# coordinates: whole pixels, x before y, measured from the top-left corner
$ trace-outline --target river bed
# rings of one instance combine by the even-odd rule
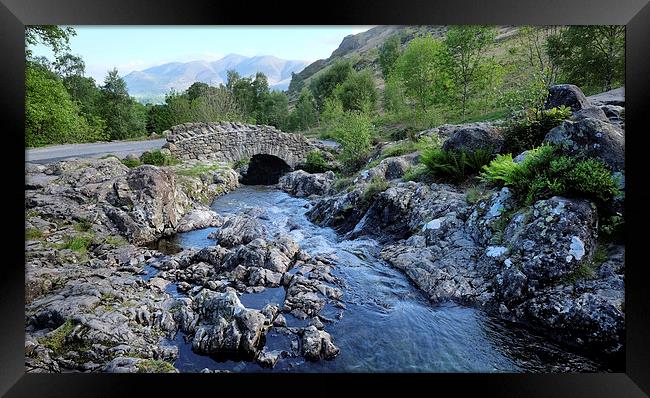
[[[335,255],[337,259],[334,273],[343,283],[343,309],[328,305],[321,314],[332,321],[324,327],[341,351],[335,359],[312,362],[299,358],[282,358],[274,368],[269,369],[239,358],[215,358],[194,353],[181,332],[168,342],[179,346],[179,357],[174,364],[181,372],[198,372],[205,369],[239,372],[504,372],[599,371],[600,367],[584,357],[564,351],[545,339],[487,316],[483,311],[451,302],[433,304],[399,271],[391,267],[379,258],[380,245],[372,239],[343,240],[330,228],[324,228],[311,223],[305,215],[310,205],[307,200],[292,197],[270,186],[243,186],[234,192],[217,198],[210,207],[221,215],[233,215],[250,208],[261,208],[266,212],[260,217],[270,236],[280,233],[288,235],[304,250],[311,255]],[[167,243],[169,250],[214,245],[215,241],[207,236],[217,228],[207,228],[177,235]],[[266,303],[275,303],[281,306],[284,299],[284,288],[268,288],[260,293],[243,294],[240,299],[245,307],[261,309]],[[271,329],[265,343],[268,349],[284,349],[290,342],[286,336]],[[285,314],[288,326],[306,326],[306,322]],[[173,295],[181,295],[171,283],[166,290]]]

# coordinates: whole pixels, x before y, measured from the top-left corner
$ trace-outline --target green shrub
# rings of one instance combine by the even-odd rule
[[[428,172],[427,167],[421,164],[415,166],[409,167],[401,178],[405,181],[422,181]]]
[[[168,373],[176,371],[175,367],[170,363],[166,361],[162,360],[147,359],[139,362],[136,365],[139,373]]]
[[[515,194],[525,205],[529,205],[538,200],[554,196],[579,197],[591,200],[601,207],[611,200],[619,193],[618,182],[604,163],[594,159],[582,159],[566,156],[558,156],[554,147],[549,145],[544,145],[529,152],[523,161],[519,163],[514,163],[510,155],[502,155],[498,157],[485,167],[481,175],[482,180],[492,184],[512,187]]]
[[[606,240],[617,240],[622,237],[623,232],[624,228],[624,217],[619,213],[615,213],[617,214],[602,217],[599,221],[599,236]]]
[[[503,132],[504,140],[504,147],[505,151],[518,154],[524,151],[538,146],[543,142],[544,138],[549,131],[560,124],[571,116],[571,109],[562,105],[562,107],[539,111],[531,110],[521,118],[515,119],[506,126]]]
[[[65,241],[58,247],[61,249],[69,249],[75,252],[82,254],[86,253],[88,248],[92,242],[92,236],[74,236],[70,237],[67,237]]]
[[[594,159],[587,159],[576,163],[572,169],[567,170],[566,175],[568,182],[567,188],[576,192],[587,194],[596,200],[604,203],[614,198],[619,193],[618,182],[604,163]]]
[[[366,187],[362,195],[362,201],[365,205],[369,205],[376,195],[388,189],[389,185],[386,180],[380,177],[375,176],[371,179],[369,183]]]
[[[124,158],[126,159],[121,159],[122,164],[130,168],[138,167],[138,166],[142,165],[142,162],[140,160],[136,159],[128,159]]]
[[[353,178],[349,177],[338,177],[334,182],[334,188],[339,192],[352,186]]]
[[[233,163],[232,167],[233,169],[237,169],[244,166],[249,164],[250,162],[250,158],[243,158]]]
[[[490,162],[493,157],[491,149],[479,149],[475,151],[445,151],[441,149],[434,148],[423,151],[420,157],[420,162],[425,165],[430,173],[434,176],[447,181],[458,182],[465,180],[470,176],[478,173],[484,166]]]
[[[474,186],[476,187],[470,187],[467,191],[466,196],[466,200],[469,204],[473,204],[477,203],[481,200],[486,199],[489,197],[489,192],[487,192],[479,187]]]
[[[143,164],[146,164],[158,166],[168,166],[180,163],[171,156],[164,154],[159,150],[153,150],[155,151],[145,152],[141,155],[140,160]]]
[[[374,134],[374,126],[372,125],[370,117],[362,113],[356,112],[346,112],[341,123],[337,128],[336,136],[342,147],[340,158],[343,165],[344,171],[351,174],[364,166],[370,152],[371,140]]]
[[[64,323],[39,340],[42,345],[52,350],[56,354],[60,353],[65,345],[67,337],[71,334],[74,329],[74,325],[71,320],[66,320]]]
[[[43,234],[42,231],[34,228],[29,228],[25,230],[25,240],[34,240],[42,238]]]
[[[394,157],[403,155],[417,151],[416,143],[408,140],[389,146],[382,150],[381,157],[383,158]]]
[[[307,155],[304,167],[303,166],[304,170],[310,173],[322,173],[327,171],[331,169],[327,162],[324,158],[320,151],[310,151]]]
[[[215,171],[221,168],[218,164],[199,164],[191,167],[174,170],[177,175],[191,177],[198,177],[209,172]]]
[[[105,238],[104,244],[105,243],[116,247],[120,247],[125,245],[129,243],[128,242],[127,240],[121,236],[117,235],[110,235]]]
[[[411,137],[407,140],[402,141],[389,146],[383,149],[380,156],[380,159],[399,156],[429,149],[440,148],[440,143],[437,136],[433,136],[431,137],[423,137],[419,138]]]
[[[596,274],[596,269],[595,271],[593,263],[584,262],[579,265],[577,269],[563,278],[563,282],[569,284],[574,284],[581,280],[594,278]]]
[[[91,221],[84,219],[74,225],[74,229],[79,232],[86,232],[90,230],[92,228],[93,224]]]
[[[489,183],[505,185],[509,186],[513,184],[513,179],[514,169],[518,167],[513,161],[512,155],[508,153],[503,155],[497,155],[496,158],[483,168],[483,171],[480,178]]]

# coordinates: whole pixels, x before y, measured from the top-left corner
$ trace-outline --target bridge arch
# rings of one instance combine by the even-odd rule
[[[308,153],[318,148],[302,135],[286,133],[271,126],[223,122],[218,123],[187,123],[175,126],[165,132],[167,142],[163,147],[168,148],[173,155],[182,160],[213,160],[227,162],[236,162],[243,159],[250,159],[256,155],[269,155],[281,159],[292,169],[304,162]]]

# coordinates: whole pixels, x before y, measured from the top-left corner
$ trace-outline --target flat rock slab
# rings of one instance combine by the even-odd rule
[[[591,104],[597,106],[606,105],[610,105],[625,106],[625,87],[621,87],[606,92],[594,95],[587,97],[587,98]]]

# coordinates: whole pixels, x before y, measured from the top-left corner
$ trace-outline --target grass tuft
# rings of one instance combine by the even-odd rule
[[[160,360],[147,359],[137,363],[138,373],[168,373],[175,372],[176,368],[170,363],[166,361]]]
[[[43,237],[43,235],[42,231],[34,228],[27,228],[25,232],[25,239],[28,240],[34,240],[39,239]]]

